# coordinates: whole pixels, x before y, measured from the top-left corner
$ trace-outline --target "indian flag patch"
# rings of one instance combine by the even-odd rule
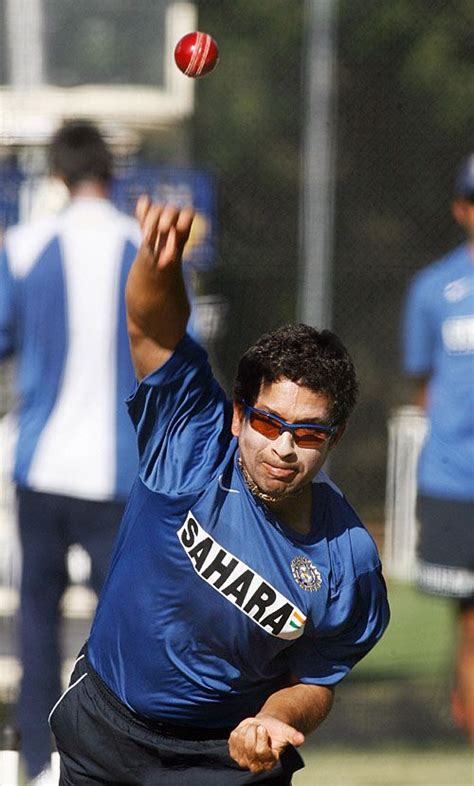
[[[306,618],[303,614],[296,610],[294,610],[289,620],[289,626],[295,630],[299,630],[301,628],[305,626]]]

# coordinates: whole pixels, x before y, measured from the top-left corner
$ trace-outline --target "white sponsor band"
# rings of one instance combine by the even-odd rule
[[[270,634],[279,638],[288,639],[298,638],[304,631],[306,617],[302,611],[250,567],[224,548],[205,531],[190,512],[177,534],[183,548],[199,576],[254,622]]]
[[[465,316],[463,317],[453,317],[448,319],[443,322],[442,329],[443,342],[448,354],[469,353],[474,352],[474,316]]]

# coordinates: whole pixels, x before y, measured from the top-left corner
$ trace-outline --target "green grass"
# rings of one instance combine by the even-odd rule
[[[474,786],[474,771],[473,758],[463,740],[447,742],[444,738],[418,737],[403,739],[386,738],[382,744],[373,726],[377,724],[377,713],[410,712],[409,708],[399,706],[400,691],[410,685],[410,699],[415,705],[426,702],[425,713],[439,712],[439,707],[430,707],[432,688],[448,679],[452,666],[454,643],[454,609],[449,601],[424,595],[408,584],[390,581],[389,594],[392,613],[391,623],[383,639],[355,669],[349,679],[353,688],[345,697],[341,686],[340,706],[333,709],[327,723],[340,712],[353,717],[359,731],[363,730],[362,743],[356,750],[354,740],[347,746],[330,735],[319,739],[316,731],[301,750],[307,766],[293,777],[293,786],[411,786]],[[444,701],[445,686],[436,698],[437,703]]]
[[[391,623],[383,639],[357,667],[349,678],[353,688],[343,700],[347,702],[345,712],[354,714],[358,732],[367,726],[367,743],[345,745],[328,735],[319,739],[316,731],[301,751],[306,764],[306,768],[293,777],[293,786],[434,786],[474,786],[474,758],[463,737],[449,741],[422,737],[377,740],[377,731],[373,727],[378,712],[383,726],[383,714],[411,710],[405,705],[400,705],[400,693],[409,685],[412,710],[419,702],[423,713],[439,712],[439,707],[430,707],[430,690],[448,680],[452,667],[454,647],[455,615],[453,605],[448,601],[419,593],[412,585],[391,581],[388,586],[392,615]],[[363,701],[366,712],[359,717],[354,705]],[[444,699],[444,686],[440,695]],[[333,727],[337,733],[337,721]]]
[[[455,622],[454,608],[451,602],[445,599],[432,597],[419,592],[411,585],[391,581],[388,588],[392,615],[390,624],[383,638],[374,649],[353,671],[352,679],[385,679],[445,676],[451,668],[454,648]]]
[[[472,754],[466,749],[455,749],[420,751],[413,751],[390,749],[373,752],[346,750],[348,749],[319,751],[314,749],[303,751],[306,767],[293,776],[293,786],[323,786],[327,783],[331,786],[474,786],[474,763]]]

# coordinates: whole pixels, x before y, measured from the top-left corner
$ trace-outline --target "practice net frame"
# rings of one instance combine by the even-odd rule
[[[415,573],[417,529],[416,510],[417,478],[417,467],[420,451],[427,432],[427,420],[422,410],[415,406],[402,406],[392,412],[388,421],[388,445],[385,514],[385,525],[383,559],[386,575],[399,580],[412,581]]]

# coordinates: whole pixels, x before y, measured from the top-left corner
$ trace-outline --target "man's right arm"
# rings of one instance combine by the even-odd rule
[[[15,312],[13,294],[13,281],[9,266],[6,252],[4,248],[0,252],[0,360],[13,354],[15,350],[15,337],[14,316]]]
[[[428,393],[429,375],[419,375],[411,378],[412,388],[412,401],[415,406],[422,409],[425,414],[428,408]]]
[[[180,209],[170,205],[152,205],[148,197],[142,197],[138,200],[136,213],[142,232],[142,243],[129,274],[126,289],[127,321],[133,362],[138,380],[142,378],[165,363],[185,333],[190,309],[182,273],[181,263],[184,247],[189,236],[194,215],[191,208]]]
[[[410,398],[413,404],[426,411],[428,403],[428,389],[433,359],[433,331],[430,304],[431,299],[430,292],[426,287],[426,277],[420,274],[414,278],[409,287],[405,301],[402,329],[402,353],[403,369],[412,386]]]

